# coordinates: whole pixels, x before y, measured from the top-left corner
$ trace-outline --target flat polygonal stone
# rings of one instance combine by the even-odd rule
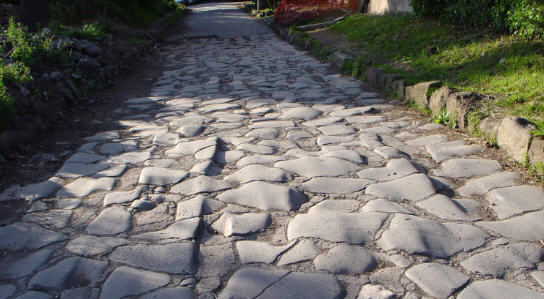
[[[390,291],[386,289],[383,286],[377,285],[366,284],[362,286],[357,298],[358,299],[391,299],[395,298],[395,294]]]
[[[336,111],[331,112],[329,115],[333,117],[344,117],[356,115],[360,115],[370,113],[374,113],[378,112],[376,109],[371,106],[367,106],[369,107],[358,107]]]
[[[309,132],[300,130],[292,130],[287,133],[286,138],[292,140],[299,140],[303,139],[312,138],[313,136],[314,135]]]
[[[165,274],[135,269],[129,267],[123,266],[115,269],[105,282],[99,299],[114,299],[123,298],[127,296],[142,294],[166,285],[170,282],[170,277]]]
[[[398,204],[385,199],[377,199],[368,202],[361,210],[363,212],[373,212],[394,213],[398,213],[414,215],[415,214],[413,211],[406,208]]]
[[[103,163],[92,164],[78,163],[66,162],[56,174],[56,176],[66,178],[76,178],[84,176],[89,176],[97,172],[108,168],[109,166]]]
[[[366,159],[362,155],[355,151],[349,150],[330,150],[332,151],[328,151],[324,154],[320,156],[325,157],[333,157],[337,158],[356,163],[366,164]]]
[[[170,133],[161,133],[163,132],[155,134],[152,143],[156,145],[171,146],[176,145],[179,140],[179,136],[178,134]]]
[[[129,152],[116,156],[111,157],[105,160],[106,163],[121,164],[131,164],[136,165],[144,162],[150,158],[152,153],[150,152],[152,151],[136,151],[132,152]]]
[[[137,239],[151,240],[174,239],[195,239],[200,229],[200,218],[197,217],[175,222],[166,228],[162,230],[158,231],[148,232],[132,236],[132,238]]]
[[[13,285],[9,284],[3,284],[1,285],[0,286],[0,297],[3,298],[8,298],[17,292],[17,287]],[[44,295],[48,296],[44,298],[49,298],[48,295],[44,294]],[[20,295],[19,297],[21,297]],[[36,299],[35,297],[34,299]]]
[[[322,146],[332,144],[338,144],[347,143],[353,141],[355,138],[355,136],[319,136],[317,140],[317,145]]]
[[[61,187],[62,180],[58,178],[54,177],[47,180],[39,183],[27,185],[25,186],[16,193],[16,198],[24,199],[24,200],[32,202],[32,201],[50,196],[55,192]]]
[[[127,211],[122,207],[112,207],[110,208],[106,208],[87,226],[86,231],[91,234],[98,235],[111,235],[129,231],[132,227],[132,217],[131,213]]]
[[[206,193],[219,191],[231,188],[229,184],[221,180],[216,180],[207,176],[198,176],[198,177],[182,182],[173,186],[169,192],[186,195],[192,195],[200,193]]]
[[[523,185],[524,186],[516,186],[494,189],[489,192],[486,197],[490,204],[490,208],[495,211],[499,219],[504,219],[514,215],[520,214],[525,212],[539,210],[544,208],[544,193],[539,187]]]
[[[464,141],[460,140],[460,141],[441,143],[426,146],[427,151],[436,162],[441,162],[452,157],[457,156],[464,156],[474,154],[483,151],[483,147],[476,145],[465,145]]]
[[[69,225],[71,216],[73,211],[67,210],[52,209],[44,212],[29,213],[22,217],[24,222],[33,222],[38,223],[42,225],[46,225],[53,226],[58,229],[66,228]]]
[[[441,258],[447,258],[461,251],[469,251],[482,245],[486,242],[488,235],[480,229],[470,225],[451,223],[441,223],[436,221],[415,216],[400,214],[396,214],[391,223],[389,229],[385,231],[377,242],[379,246],[385,250],[404,250],[410,253],[418,254]]]
[[[258,138],[259,139],[276,139],[279,135],[279,130],[275,128],[258,128],[260,129],[255,129],[246,134],[245,136]]]
[[[257,154],[273,154],[277,151],[275,147],[260,145],[245,143],[246,144],[241,144],[236,147],[236,150],[249,152]]]
[[[210,161],[205,161],[194,165],[190,170],[189,172],[194,174],[198,174],[202,175],[211,176],[219,175],[222,171],[222,168],[213,161],[209,160]]]
[[[300,120],[309,120],[314,119],[320,116],[323,112],[319,110],[313,108],[307,107],[297,107],[293,108],[285,109],[281,118],[289,120],[289,119]]]
[[[270,264],[274,262],[279,255],[289,249],[293,243],[282,246],[275,246],[271,245],[266,242],[252,241],[237,241],[236,244],[236,248],[238,252],[241,264],[257,263],[261,263]]]
[[[192,274],[196,272],[197,251],[194,244],[190,243],[172,243],[163,245],[148,245],[144,244],[128,245],[116,248],[110,255],[109,260],[148,270],[164,272],[172,274]]]
[[[108,237],[99,237],[86,235],[70,241],[66,246],[66,249],[71,252],[85,257],[101,254],[106,254],[111,252],[115,247],[123,245],[129,244],[128,240],[122,238]]]
[[[293,220],[289,223],[287,231],[287,236],[289,240],[295,239],[300,237],[317,238],[334,242],[343,242],[355,244],[361,244],[368,241],[373,241],[376,233],[381,226],[387,215],[383,213],[366,212],[358,213],[350,213],[331,211],[323,209],[316,209],[312,208],[307,214],[302,214],[295,216]]]
[[[291,272],[279,281],[268,288],[259,296],[255,297],[260,299],[269,298],[289,298],[312,299],[338,299],[343,297],[343,287],[334,275],[330,274],[318,273]]]
[[[51,249],[42,249],[26,256],[22,258],[15,259],[7,257],[0,260],[0,262],[3,266],[0,270],[0,278],[5,279],[15,279],[30,275],[31,274],[46,263],[53,252]]]
[[[386,159],[411,158],[410,157],[407,153],[406,153],[396,148],[388,146],[378,146],[373,149],[373,151],[381,156]]]
[[[544,239],[544,223],[542,220],[544,216],[544,211],[530,212],[524,215],[501,221],[482,221],[477,223],[477,224],[504,236],[512,239],[526,241],[536,241]]]
[[[406,276],[415,283],[429,295],[439,298],[446,298],[451,294],[468,282],[470,278],[451,267],[444,265],[433,263],[422,263],[424,264],[419,264],[412,267],[405,272]]]
[[[216,162],[221,165],[224,165],[229,164],[235,162],[246,155],[246,153],[242,151],[236,150],[232,150],[228,151],[217,151],[214,157],[213,157],[215,161]]]
[[[469,199],[451,199],[441,194],[436,194],[428,199],[418,202],[417,205],[430,213],[447,220],[466,221],[482,220],[478,213],[478,208],[479,204],[477,201]]]
[[[246,213],[239,215],[226,212],[221,215],[221,216],[217,221],[212,224],[212,228],[217,231],[228,237],[235,235],[245,235],[253,233],[265,231],[271,222],[271,216],[267,213]]]
[[[196,153],[195,153],[194,157],[199,160],[208,160],[213,159],[216,155],[218,150],[217,146],[211,146],[201,150]]]
[[[17,222],[4,227],[0,227],[0,249],[8,251],[14,251],[38,249],[50,244],[66,240],[67,236],[63,234],[49,230],[43,228],[37,224],[33,224]]]
[[[345,178],[333,178],[317,177],[311,179],[308,181],[301,184],[300,187],[301,190],[310,192],[319,193],[329,193],[344,194],[348,194],[362,190],[369,184],[373,182],[373,181],[365,179]]]
[[[539,286],[544,286],[544,271],[534,271],[530,273],[534,280],[535,280],[541,285]]]
[[[285,211],[297,210],[301,204],[307,200],[303,194],[293,189],[287,187],[259,181],[255,181],[247,184],[237,189],[224,192],[217,196],[217,199],[226,203],[235,203],[258,208],[262,210],[271,210],[275,209]]]
[[[88,142],[97,141],[102,141],[107,140],[120,138],[120,134],[116,131],[108,131],[106,132],[101,132],[94,135],[93,136],[85,137],[84,140]]]
[[[380,136],[376,133],[368,132],[364,132],[360,134],[359,139],[360,144],[365,147],[371,149],[377,148],[383,146],[382,140]]]
[[[360,169],[360,167],[353,163],[341,159],[330,157],[304,157],[295,160],[281,161],[274,164],[274,167],[281,168],[295,173],[301,176],[311,177],[328,176],[337,176],[346,175],[352,172]]]
[[[472,283],[462,291],[461,291],[457,297],[459,299],[508,299],[512,298],[521,299],[527,299],[544,298],[543,294],[534,291],[503,280],[491,279],[493,280],[477,281]]]
[[[470,177],[475,176],[487,175],[502,168],[498,162],[493,160],[477,159],[453,158],[441,164],[441,169],[433,171],[436,175],[445,177],[454,178]]]
[[[140,297],[140,299],[191,299],[195,298],[194,292],[191,288],[185,287],[175,287],[171,288],[166,288],[155,291]]]
[[[140,196],[147,188],[146,186],[139,186],[134,189],[130,191],[118,191],[109,193],[105,196],[103,201],[103,205],[106,206],[114,204],[118,204],[122,203],[131,202],[139,198]]]
[[[544,258],[544,251],[540,245],[528,243],[516,243],[506,245],[503,247],[490,250],[485,252],[474,254],[469,258],[461,262],[461,266],[471,272],[487,275],[491,275],[494,277],[502,277],[509,271],[514,271],[521,268],[532,269]]]
[[[115,178],[100,178],[96,179],[88,178],[80,178],[75,181],[67,185],[66,185],[57,192],[57,198],[84,197],[92,193],[97,191],[104,190],[108,191],[112,190],[115,184]]]
[[[217,145],[218,139],[217,137],[211,137],[209,138],[200,140],[192,141],[184,141],[180,142],[172,149],[166,151],[167,156],[188,156],[193,155],[200,151],[209,147],[213,147]]]
[[[378,123],[386,121],[386,117],[379,115],[365,115],[363,116],[354,116],[346,117],[345,119],[348,123],[353,124],[371,124]]]
[[[226,287],[218,296],[219,299],[240,298],[257,298],[265,289],[290,273],[288,270],[269,270],[249,267],[247,268],[242,268],[236,271],[229,280]]]
[[[118,177],[122,175],[127,168],[127,166],[125,165],[115,165],[117,166],[112,166],[106,169],[100,171],[92,175],[93,178],[110,177]]]
[[[405,141],[406,144],[414,146],[423,146],[441,143],[445,141],[445,139],[443,135],[428,135],[430,136],[425,136]],[[400,133],[397,137],[399,138]]]
[[[183,125],[176,131],[181,134],[185,137],[192,137],[200,135],[205,129],[205,126],[201,125]]]
[[[165,168],[153,167],[146,167],[141,171],[139,179],[139,184],[149,184],[163,186],[165,185],[177,183],[183,179],[188,176],[188,173],[184,171],[167,169]]]
[[[28,284],[29,288],[40,288],[52,290],[61,290],[82,285],[87,285],[94,286],[108,265],[108,263],[94,260],[77,257],[72,257],[64,260],[53,266],[41,271],[32,277]]]
[[[403,159],[395,159],[391,160],[387,163],[386,167],[380,168],[373,168],[361,170],[356,174],[361,178],[370,179],[382,181],[388,181],[401,178],[414,173],[418,172],[417,168],[407,159],[401,158]]]
[[[336,274],[358,274],[368,272],[374,269],[377,264],[376,260],[371,252],[364,248],[355,246],[345,245],[339,245],[334,247],[327,252],[319,255],[314,259],[314,263],[316,270],[323,271],[327,271]]]
[[[253,122],[249,125],[249,129],[266,128],[277,128],[292,127],[295,125],[293,121],[288,120],[280,121],[272,120],[268,120],[266,121],[261,121]]]
[[[356,132],[354,128],[344,125],[331,125],[327,126],[322,126],[317,129],[323,134],[333,136],[344,135],[348,135],[352,134]]]
[[[88,153],[81,152],[77,153],[76,153],[69,158],[66,162],[75,163],[83,163],[87,164],[95,162],[104,159],[105,157],[100,155],[92,154]]]
[[[480,195],[484,195],[490,190],[495,188],[506,187],[516,185],[520,174],[513,172],[502,172],[483,177],[469,180],[466,184],[456,191],[462,196]]]
[[[319,250],[311,239],[304,239],[299,241],[296,245],[291,248],[285,253],[282,255],[277,264],[278,266],[282,266],[297,263],[303,261],[311,260],[319,254]]]
[[[340,122],[344,120],[344,118],[340,117],[329,117],[325,118],[322,118],[314,120],[303,122],[302,125],[310,127],[316,127],[329,125]]]
[[[405,200],[416,201],[422,200],[435,193],[435,188],[429,178],[424,174],[412,174],[412,175],[398,179],[383,183],[372,184],[367,187],[365,193],[394,201],[401,201]],[[417,185],[417,189],[413,187]]]
[[[263,181],[282,182],[286,182],[294,179],[292,174],[281,169],[268,167],[256,164],[246,166],[230,175],[225,176],[224,179],[226,181],[230,181],[237,182],[241,184],[246,183],[253,181]]]

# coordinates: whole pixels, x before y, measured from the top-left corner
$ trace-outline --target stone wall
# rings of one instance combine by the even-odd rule
[[[411,0],[370,0],[367,12],[368,14],[379,15],[387,14],[404,13],[409,13],[413,12],[411,4]]]

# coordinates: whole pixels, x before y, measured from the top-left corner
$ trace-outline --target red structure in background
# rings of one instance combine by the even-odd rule
[[[332,10],[340,9],[354,11],[358,10],[359,0],[282,0],[275,11],[275,21],[281,24],[291,24],[325,15]]]

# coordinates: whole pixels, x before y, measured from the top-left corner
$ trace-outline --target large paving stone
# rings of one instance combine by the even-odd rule
[[[80,178],[75,181],[61,188],[57,193],[57,197],[59,198],[80,197],[84,197],[94,192],[104,190],[109,191],[113,189],[115,184],[115,178],[100,178],[96,179],[88,178]]]
[[[73,240],[72,240],[66,245],[66,249],[71,252],[85,257],[110,253],[115,248],[119,246],[131,243],[127,240],[122,238],[108,237],[100,237],[85,235]]]
[[[340,122],[341,122],[345,119],[342,117],[327,117],[325,118],[321,118],[309,121],[303,122],[302,124],[303,126],[314,127],[325,126],[334,124]]]
[[[105,158],[104,156],[93,154],[81,152],[78,152],[71,156],[66,162],[75,163],[83,163],[87,164],[96,162],[101,160]]]
[[[91,164],[81,163],[66,162],[56,174],[57,177],[68,178],[76,178],[84,176],[89,176],[94,174],[109,167],[108,164],[102,163]]]
[[[128,164],[137,165],[146,161],[151,158],[152,152],[151,150],[147,151],[137,151],[129,152],[116,156],[111,157],[104,160],[106,163],[119,164]]]
[[[456,141],[429,145],[425,146],[427,151],[436,162],[441,162],[452,157],[457,156],[462,156],[471,155],[483,151],[483,147],[476,145],[465,145],[465,141],[461,140],[460,141]]]
[[[387,230],[383,233],[381,238],[376,243],[385,250],[403,250],[412,253],[434,257],[443,258],[447,258],[461,251],[468,251],[481,246],[486,242],[488,235],[480,229],[471,225],[451,223],[440,223],[440,222],[415,216],[400,214],[396,214]]]
[[[0,287],[0,297],[3,298],[11,298],[9,297],[16,293],[17,289],[17,287],[11,284],[1,284]],[[45,298],[50,298],[46,295],[47,297]]]
[[[66,240],[67,236],[63,234],[42,228],[42,227],[36,224],[18,222],[4,227],[0,227],[0,249],[8,251],[17,251],[38,249],[50,244]]]
[[[258,138],[259,139],[276,139],[279,135],[280,131],[276,128],[258,128],[260,129],[255,129],[247,133],[245,136]]]
[[[140,299],[192,299],[196,298],[192,289],[187,287],[174,287],[172,288],[165,288],[155,291],[140,297]]]
[[[294,108],[290,108],[286,109],[283,111],[283,115],[281,117],[282,119],[291,120],[309,120],[314,119],[318,117],[322,114],[322,111],[313,108],[307,107],[296,107]]]
[[[319,209],[311,208],[307,214],[302,214],[295,216],[293,220],[289,223],[287,230],[287,237],[290,240],[302,237],[313,238],[317,238],[334,242],[343,242],[355,244],[362,244],[369,241],[373,241],[376,233],[380,228],[387,217],[387,214],[370,212],[348,213],[324,209]]]
[[[378,197],[400,202],[404,200],[417,201],[424,199],[435,193],[435,188],[429,178],[424,174],[418,173],[420,174],[414,174],[398,179],[383,183],[372,184],[367,187],[365,193]],[[413,187],[417,185],[417,189]]]
[[[415,212],[398,204],[385,199],[377,199],[368,202],[361,210],[363,212],[373,212],[394,213],[411,214],[412,216]]]
[[[39,183],[27,185],[22,188],[18,190],[15,197],[31,202],[38,199],[45,198],[51,195],[57,191],[61,187],[62,181],[61,179],[54,177],[47,180]]]
[[[58,229],[62,229],[68,226],[70,222],[72,215],[72,210],[56,209],[52,209],[43,212],[29,213],[23,216],[23,222],[32,222],[47,226],[52,226]]]
[[[481,217],[478,213],[479,202],[471,199],[451,199],[441,194],[437,194],[427,199],[416,203],[419,207],[424,209],[428,212],[446,220],[463,221],[472,221],[481,220]]]
[[[438,135],[432,135],[420,137],[413,139],[405,141],[406,144],[414,146],[426,146],[441,143],[445,141],[445,137],[442,135],[436,134]]]
[[[70,257],[53,266],[39,272],[31,278],[28,284],[29,288],[53,290],[62,290],[78,286],[85,285],[94,286],[97,282],[108,265],[108,262],[99,261],[77,257]]]
[[[345,136],[332,136],[322,135],[317,138],[317,144],[320,146],[331,145],[342,144],[346,143],[351,142],[355,139],[355,135]]]
[[[368,185],[374,181],[366,179],[346,178],[333,178],[317,177],[305,182],[300,185],[300,190],[317,193],[325,193],[348,194],[362,190]]]
[[[166,151],[166,155],[175,157],[184,156],[189,156],[194,155],[198,152],[209,147],[215,147],[218,141],[217,137],[209,137],[209,138],[193,141],[182,141],[177,144],[174,148]]]
[[[157,185],[162,186],[177,183],[187,177],[188,173],[184,171],[178,170],[173,170],[164,168],[154,167],[146,167],[141,171],[139,179],[139,184],[146,184]]]
[[[494,277],[503,277],[507,272],[516,270],[521,268],[532,269],[544,258],[544,251],[540,245],[528,243],[517,243],[513,244],[509,244],[502,247],[475,254],[460,263],[462,267],[473,273],[477,273],[486,275],[490,275]]]
[[[197,268],[196,262],[197,260],[197,250],[194,244],[190,243],[172,243],[163,245],[149,245],[143,244],[129,245],[118,247],[110,254],[109,259],[112,261],[143,269],[154,271],[164,272],[172,274],[192,274],[196,272]]]
[[[374,107],[370,106],[366,106],[368,107],[358,107],[340,110],[329,113],[329,116],[334,117],[344,117],[357,115],[361,115],[369,113],[376,113],[377,111]]]
[[[162,230],[158,231],[148,232],[132,236],[135,239],[154,240],[171,239],[192,239],[196,238],[200,230],[201,224],[200,218],[197,217],[188,219],[185,220],[177,221],[166,228]]]
[[[274,167],[281,168],[295,173],[298,175],[308,177],[331,176],[340,176],[349,174],[360,169],[360,167],[353,163],[341,159],[330,157],[306,157],[293,160],[281,161],[274,164]]]
[[[360,146],[361,145],[369,149],[374,149],[383,146],[382,139],[377,133],[367,132],[362,132],[359,137]]]
[[[147,188],[146,186],[139,186],[134,189],[130,191],[121,191],[111,192],[107,194],[104,198],[103,203],[104,206],[106,206],[114,204],[120,204],[128,202],[131,202],[139,198],[140,196]]]
[[[378,146],[373,149],[374,152],[386,159],[393,159],[406,158],[410,158],[409,154],[406,153],[396,148],[389,146]]]
[[[523,185],[524,186],[516,186],[494,189],[489,192],[486,196],[486,198],[490,204],[490,208],[495,211],[499,219],[504,219],[514,215],[520,214],[525,212],[539,210],[544,208],[544,193],[540,187]]]
[[[136,269],[129,267],[123,266],[115,269],[105,282],[99,299],[116,299],[145,293],[166,285],[170,282],[170,278],[167,274],[158,273]]]
[[[315,257],[320,253],[314,242],[310,239],[302,239],[294,246],[282,255],[277,263],[278,266],[282,266],[296,263],[313,259]]]
[[[131,213],[127,211],[122,207],[112,207],[103,209],[101,213],[87,226],[86,231],[87,232],[94,235],[111,235],[129,231],[132,227],[132,217]]]
[[[544,294],[539,293],[524,287],[502,280],[492,279],[493,280],[477,281],[472,283],[462,291],[461,291],[457,297],[459,299],[509,299],[513,298],[520,299],[529,299],[544,298]]]
[[[220,294],[218,298],[258,298],[262,299],[267,298],[321,298],[334,299],[341,298],[343,294],[343,289],[341,285],[334,275],[318,273],[311,273],[291,272],[284,270],[268,270],[256,268],[243,268],[234,273],[226,287]]]
[[[339,245],[334,247],[325,253],[319,255],[313,260],[316,270],[330,272],[336,274],[358,274],[372,271],[377,266],[377,262],[372,252],[362,247],[347,245]]]
[[[325,153],[320,156],[327,157],[333,157],[337,158],[356,163],[367,164],[366,158],[356,151],[344,149],[339,149],[337,150],[327,150],[326,153]]]
[[[213,121],[213,118],[211,118],[206,116],[196,115],[188,115],[183,117],[172,120],[169,124],[170,127],[174,127],[176,128],[184,126],[193,125],[204,125],[209,123]]]
[[[382,181],[388,181],[401,178],[414,173],[418,172],[414,165],[407,159],[404,158],[400,159],[395,159],[391,160],[387,163],[386,167],[378,168],[372,168],[361,170],[356,174],[361,178],[370,179]]]
[[[516,185],[519,177],[519,174],[515,172],[502,172],[479,178],[469,180],[466,184],[456,191],[462,196],[484,195],[492,189],[496,188],[505,187]]]
[[[358,299],[392,299],[396,297],[394,293],[380,285],[376,285],[366,284],[362,286],[357,298]]]
[[[15,259],[9,256],[3,258],[0,262],[3,266],[0,270],[0,278],[8,280],[9,279],[15,279],[27,276],[31,274],[46,263],[53,252],[51,249],[42,249],[24,257]]]
[[[265,231],[270,224],[271,220],[270,214],[266,213],[245,213],[240,215],[227,212],[224,212],[219,219],[212,224],[212,228],[227,237],[235,235],[245,235],[253,233]]]
[[[356,133],[355,129],[349,126],[343,125],[329,125],[327,126],[322,126],[317,129],[322,133],[322,134],[331,136],[348,135]]]
[[[254,121],[249,123],[251,123],[248,127],[249,129],[266,128],[280,128],[291,127],[295,126],[294,122],[290,120],[267,120],[263,121]]]
[[[27,291],[21,295],[14,298],[15,299],[48,299],[52,298],[49,294],[41,292],[35,291]]]
[[[257,144],[243,143],[245,144],[241,144],[236,147],[236,150],[253,153],[256,154],[261,154],[265,155],[270,154],[274,154],[277,150],[275,147]]]
[[[453,158],[441,164],[441,169],[433,171],[436,175],[445,177],[454,178],[458,178],[478,176],[487,175],[502,168],[498,162],[493,160],[479,159]]]
[[[502,119],[497,130],[497,143],[499,147],[504,149],[515,161],[523,163],[529,149],[529,145],[532,138],[531,131],[535,129],[535,126],[531,124],[526,120],[521,118],[509,116]]]
[[[210,177],[201,175],[195,178],[187,180],[173,186],[170,190],[171,193],[186,195],[192,195],[200,193],[207,193],[219,191],[231,188],[230,187],[230,184],[221,180],[217,180]]]
[[[536,241],[544,239],[544,222],[541,220],[544,219],[544,211],[538,211],[529,213],[523,215],[500,221],[485,221],[479,222],[476,224],[511,239],[525,241]]]
[[[291,188],[259,181],[255,181],[247,184],[238,189],[225,191],[217,196],[217,199],[226,203],[235,203],[247,206],[254,207],[264,210],[274,210],[291,211],[299,208],[307,199],[303,194]]]
[[[469,281],[469,277],[451,267],[445,265],[433,263],[422,263],[424,264],[419,264],[412,267],[405,272],[406,277],[407,277],[415,283],[429,295],[439,298],[446,298]]]
[[[236,248],[239,256],[241,264],[260,263],[271,264],[276,260],[278,256],[287,250],[292,246],[294,242],[281,246],[275,246],[271,245],[266,242],[252,241],[237,241],[236,244]]]
[[[239,170],[231,174],[224,177],[224,181],[231,181],[236,182],[242,184],[254,181],[264,181],[281,182],[285,182],[289,181],[293,179],[293,175],[290,173],[281,169],[268,167],[262,165],[254,164],[246,166]]]

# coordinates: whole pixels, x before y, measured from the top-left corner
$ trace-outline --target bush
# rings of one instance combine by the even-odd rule
[[[412,0],[414,11],[417,15],[445,21],[467,28],[491,28],[497,32],[509,32],[526,37],[542,37],[544,30],[544,3],[540,0]]]

